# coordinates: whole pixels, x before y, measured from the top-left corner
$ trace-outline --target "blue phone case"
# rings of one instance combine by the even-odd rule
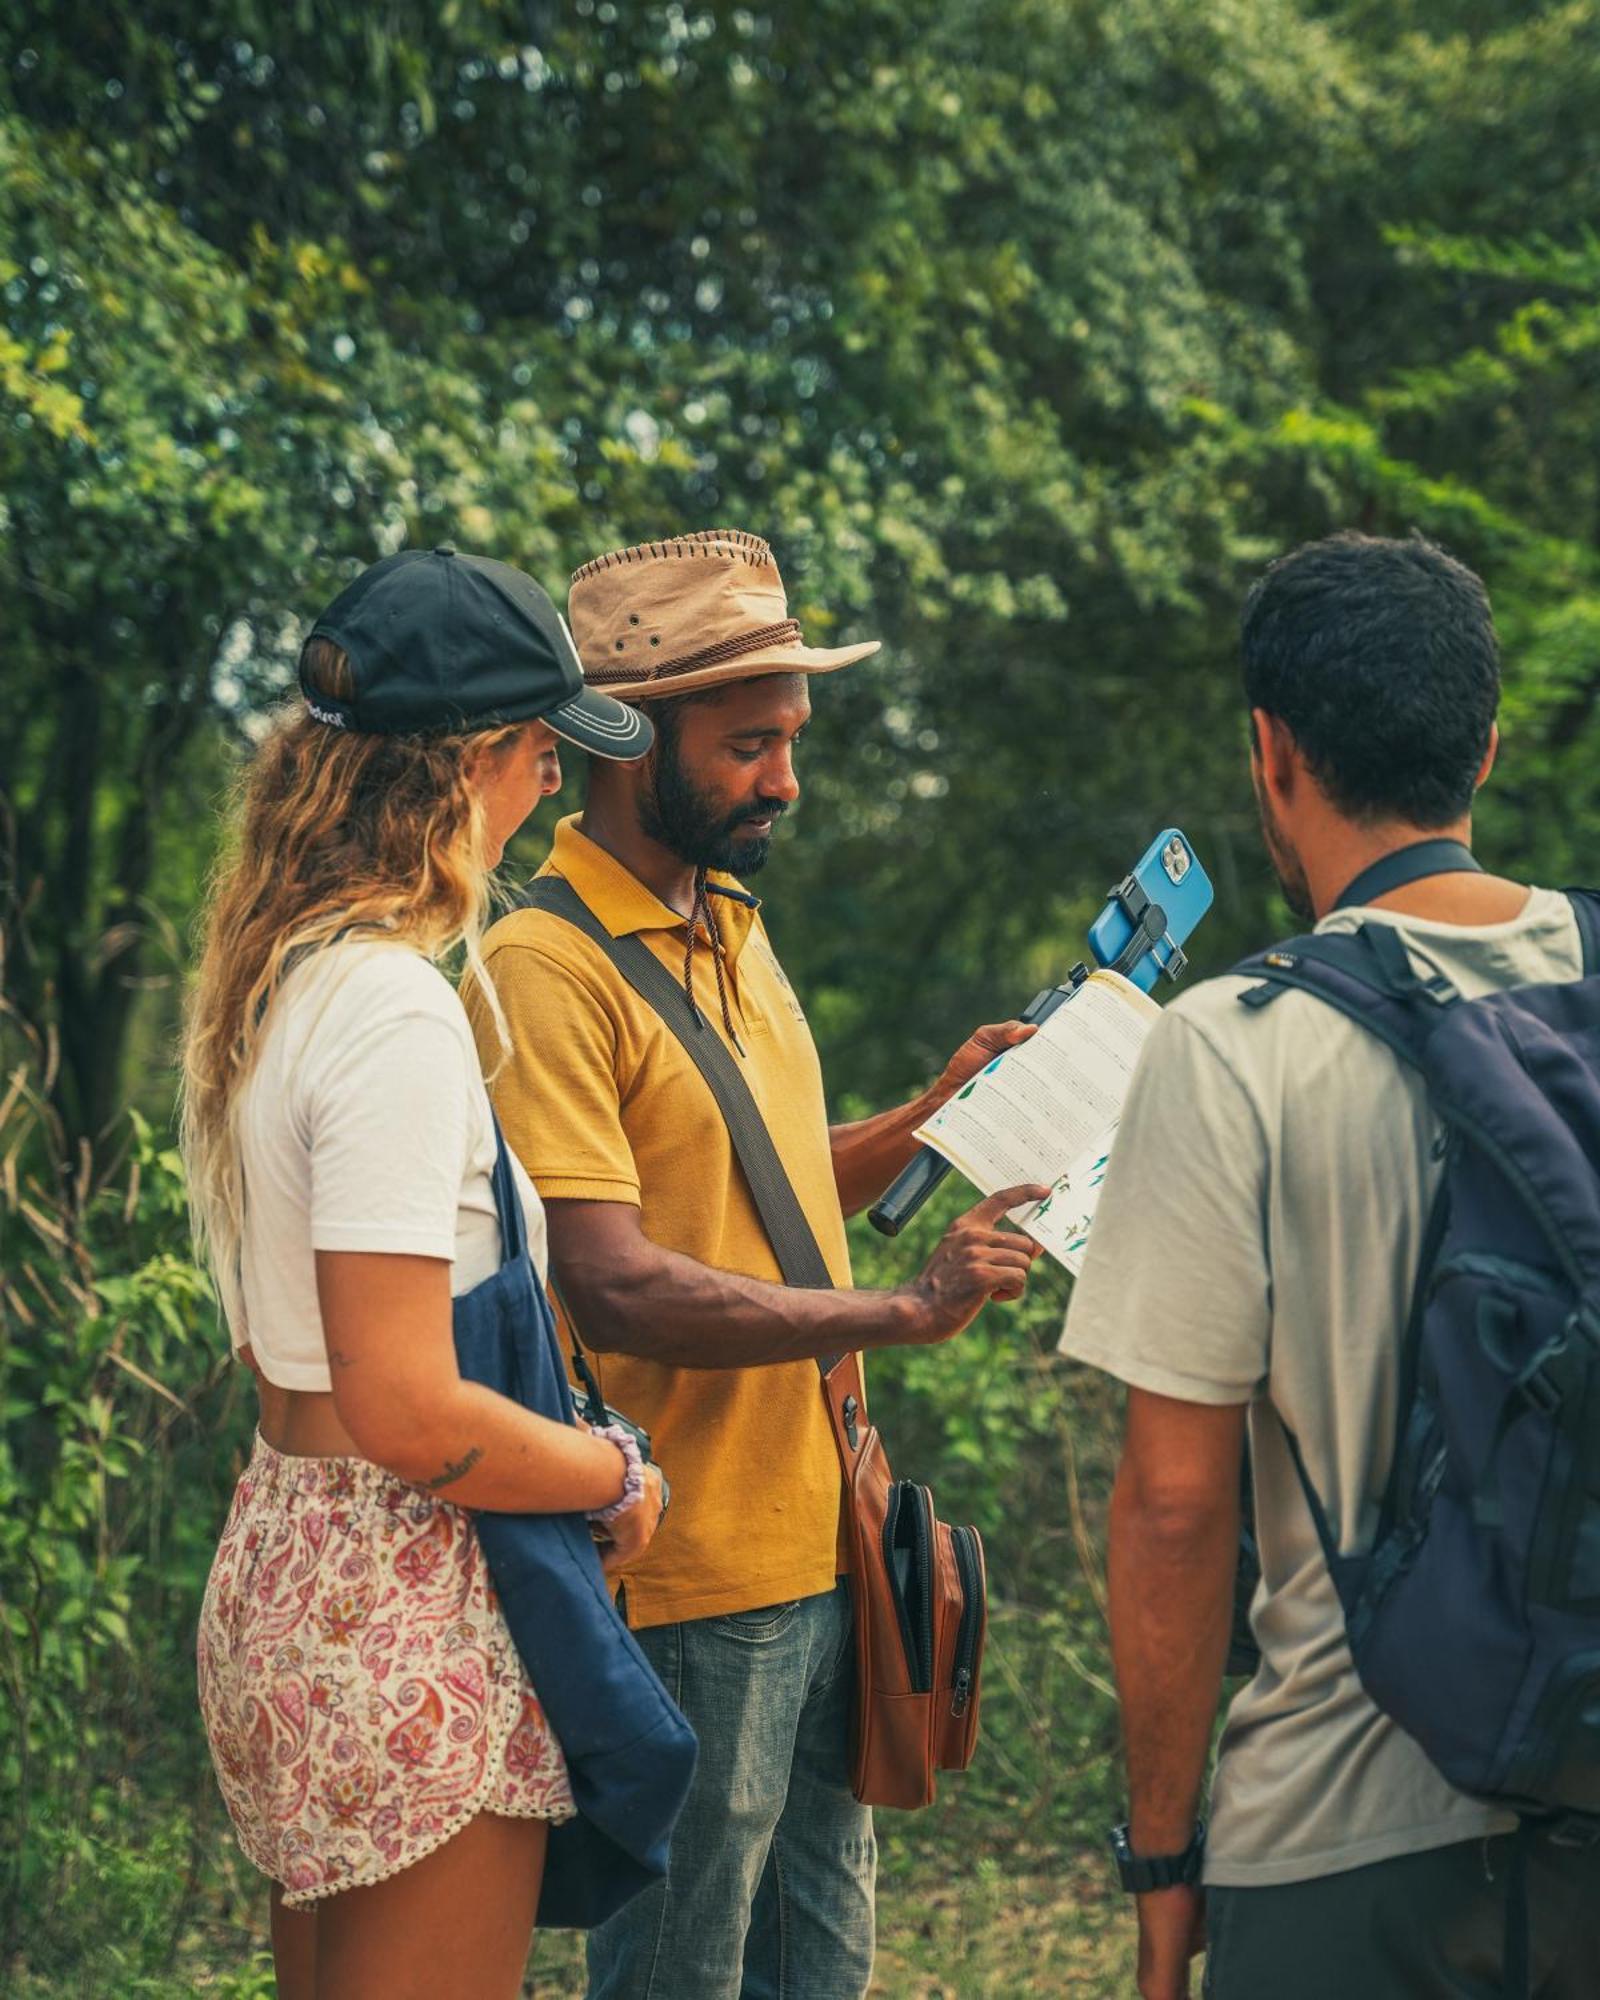
[[[1165,936],[1160,944],[1145,954],[1127,976],[1144,991],[1153,990],[1171,946],[1182,947],[1213,902],[1214,889],[1189,840],[1178,828],[1168,828],[1159,833],[1131,872],[1152,903],[1159,904],[1166,914]],[[1114,896],[1088,929],[1090,950],[1099,966],[1111,965],[1131,938],[1135,926]]]

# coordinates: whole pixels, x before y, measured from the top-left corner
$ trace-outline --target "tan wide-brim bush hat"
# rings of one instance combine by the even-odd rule
[[[708,530],[600,555],[573,574],[567,611],[588,686],[633,703],[662,698],[770,673],[823,673],[841,668],[880,650],[877,640],[832,649],[805,646],[798,621],[790,617],[783,583],[767,542],[742,530]]]

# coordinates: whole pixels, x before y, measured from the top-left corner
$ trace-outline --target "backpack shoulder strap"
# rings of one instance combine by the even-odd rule
[[[655,1010],[685,1049],[717,1103],[773,1251],[788,1285],[831,1290],[833,1278],[750,1089],[719,1035],[696,1016],[678,982],[637,935],[614,937],[564,877],[538,877],[522,897],[524,906],[542,910],[571,924],[594,942],[628,985]],[[838,1356],[819,1357],[818,1367],[825,1376]]]
[[[1244,959],[1233,972],[1261,981],[1239,995],[1240,1002],[1256,1011],[1270,1004],[1286,989],[1295,988],[1322,1000],[1386,1043],[1404,1062],[1419,1066],[1429,1037],[1445,1009],[1459,997],[1453,985],[1439,973],[1418,973],[1401,936],[1387,923],[1365,923],[1353,932],[1309,933]]]
[[[1571,905],[1580,936],[1584,978],[1600,974],[1600,891],[1586,888],[1569,888],[1564,891]]]

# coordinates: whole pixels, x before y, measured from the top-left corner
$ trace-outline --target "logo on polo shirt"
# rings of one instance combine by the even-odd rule
[[[782,966],[766,939],[757,932],[751,941],[763,963],[767,965],[777,979],[790,1012],[795,1020],[802,1025],[807,1025],[807,1019],[796,994]]]

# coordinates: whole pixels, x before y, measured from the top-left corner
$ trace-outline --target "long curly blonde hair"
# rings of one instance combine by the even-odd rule
[[[273,997],[300,957],[354,927],[377,927],[437,960],[460,946],[506,1047],[506,1027],[478,948],[491,897],[484,808],[468,772],[473,759],[518,737],[528,724],[502,725],[461,735],[393,736],[350,733],[316,721],[296,699],[277,716],[238,781],[200,919],[200,946],[183,1038],[180,1130],[197,1254],[210,1267],[236,1346],[247,1338],[239,1276],[244,1194],[236,1119],[241,1091],[257,1056]],[[354,686],[347,656],[328,640],[310,640],[303,662],[309,685],[334,699],[348,699]]]

